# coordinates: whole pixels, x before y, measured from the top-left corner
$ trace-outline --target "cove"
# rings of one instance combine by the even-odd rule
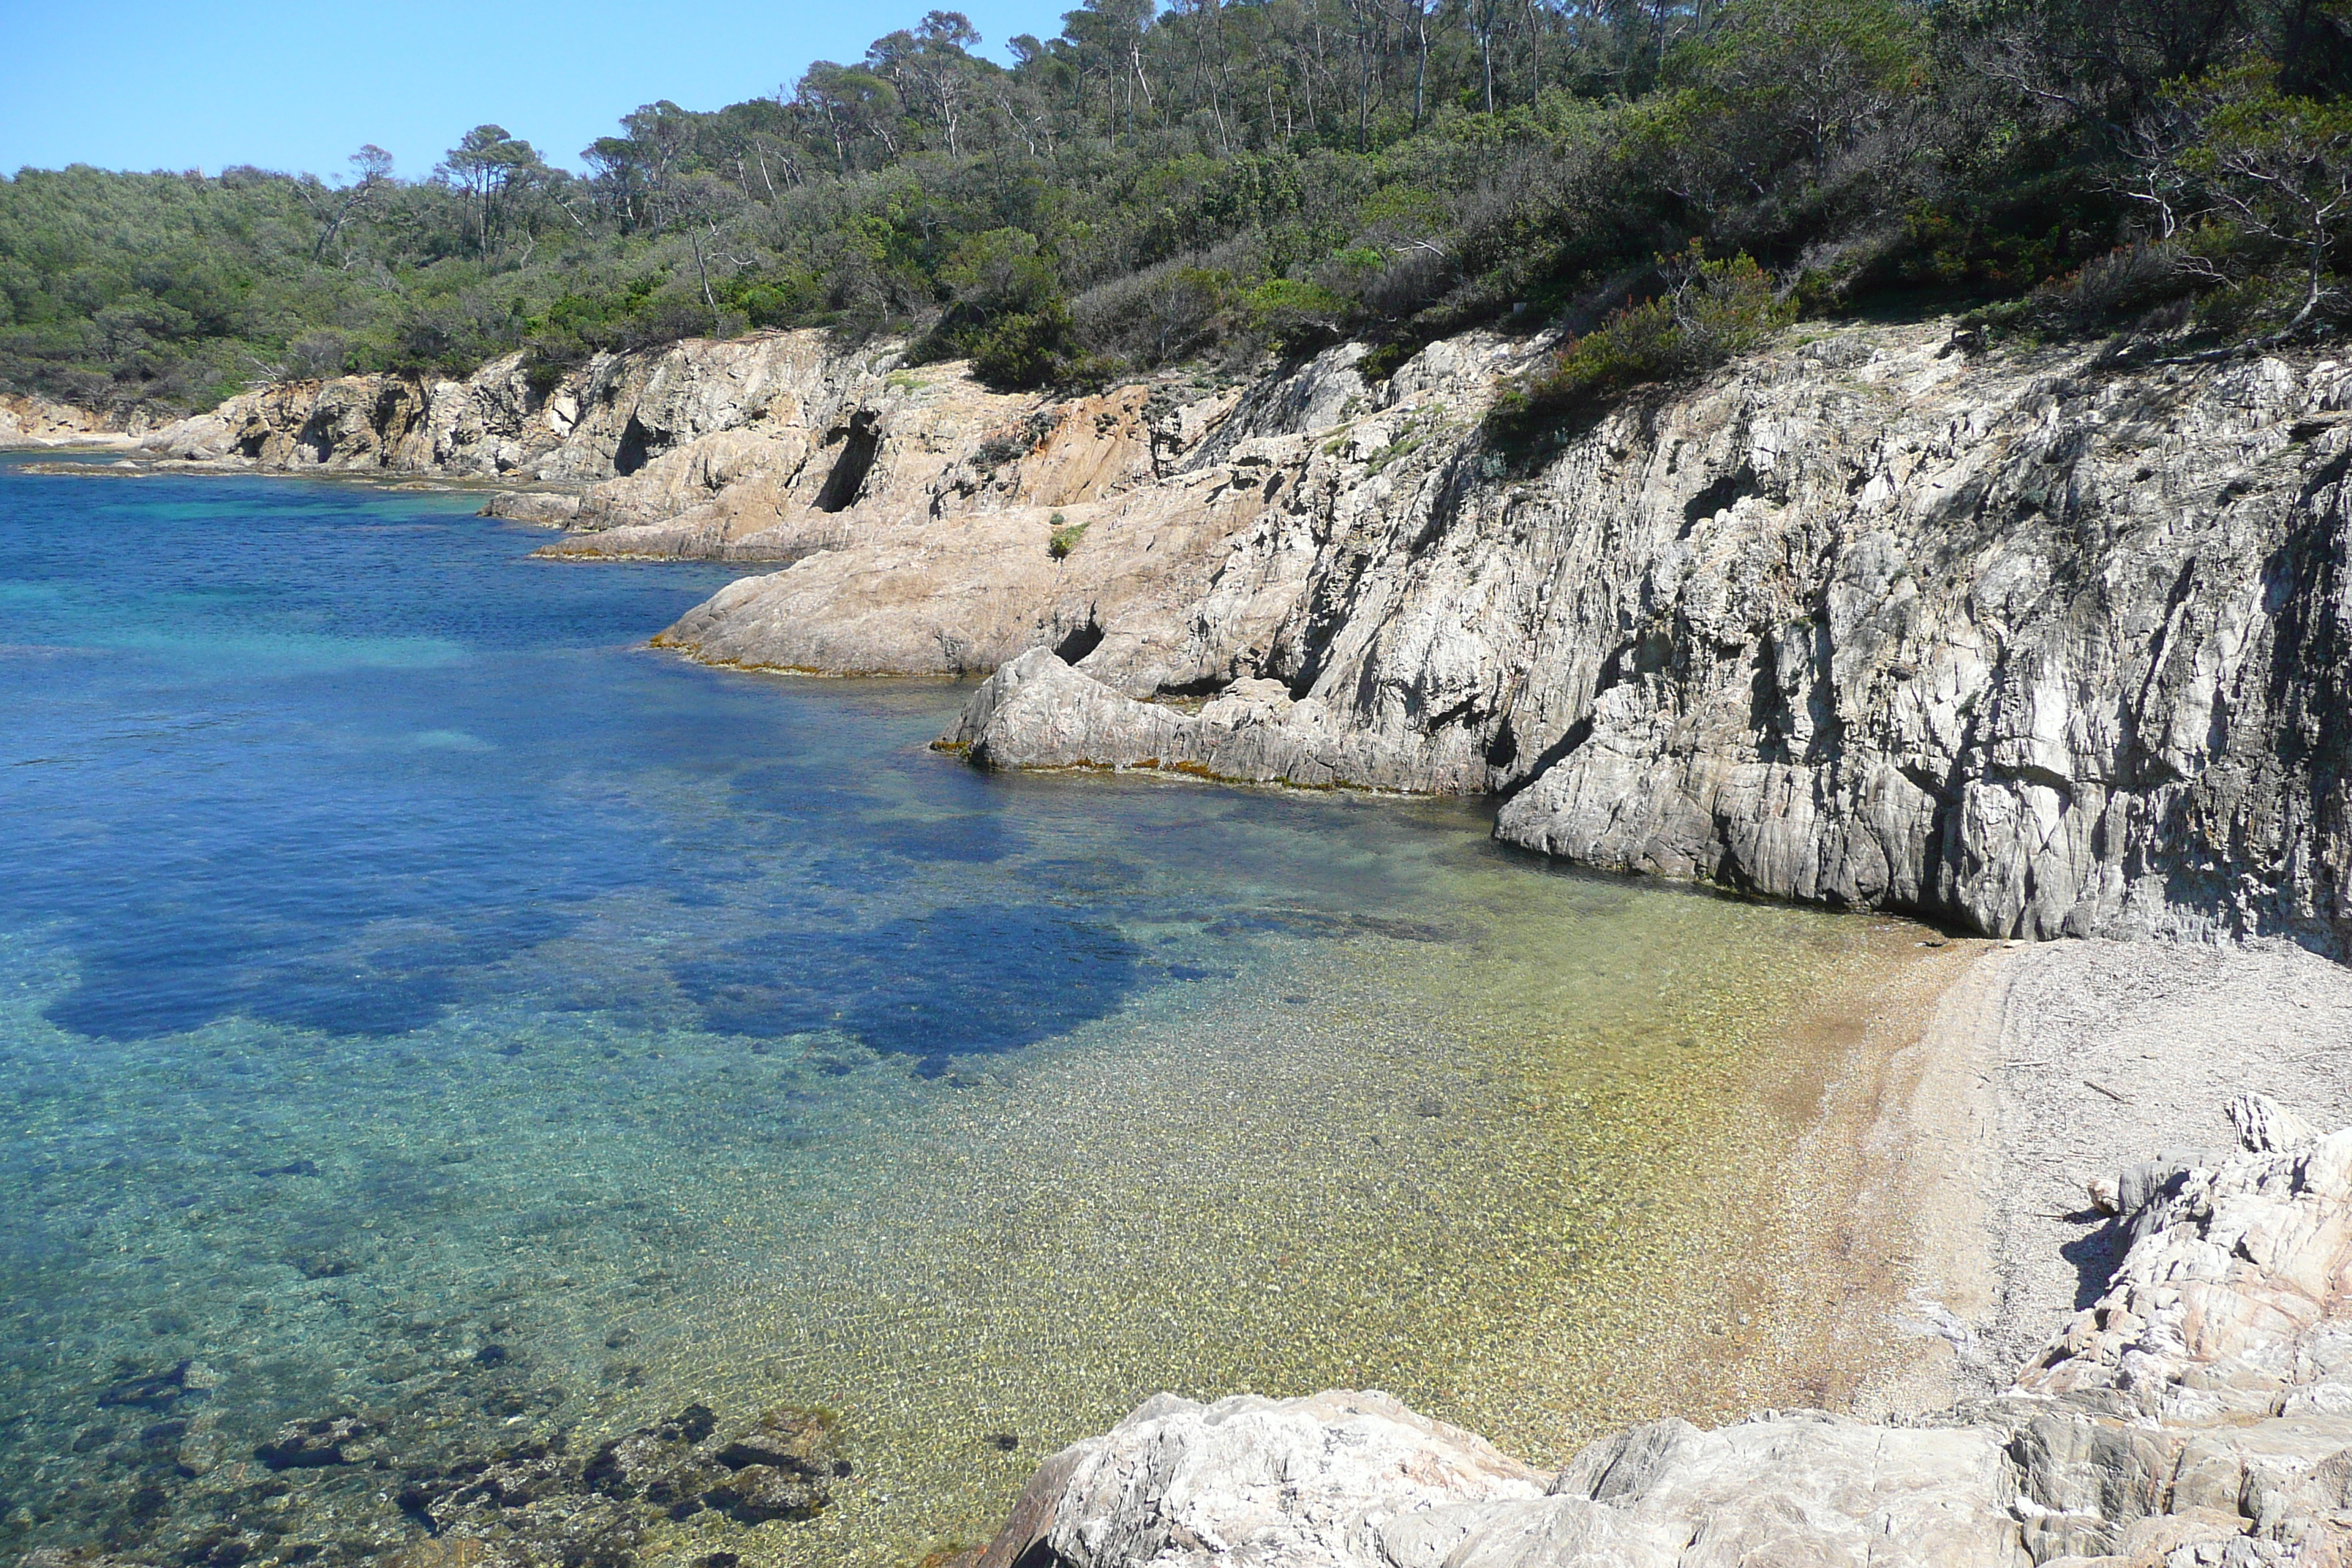
[[[1040,1457],[1150,1394],[1376,1385],[1540,1459],[1628,1417],[1734,1405],[1796,1387],[1759,1327],[1782,1310],[1784,1204],[1744,1179],[1801,1131],[1840,1034],[1832,1015],[1912,945],[1898,924],[1568,873],[1494,848],[1485,812],[1461,803],[1222,789],[1127,776],[989,777],[927,750],[968,686],[750,678],[646,651],[645,638],[735,574],[725,567],[529,561],[542,534],[473,517],[479,497],[260,479],[35,474],[0,466],[0,1549],[101,1548],[183,1562],[371,1562],[426,1539],[403,1490],[530,1442],[574,1454],[697,1403],[733,1422],[781,1405],[826,1413],[849,1466],[815,1517],[749,1523],[710,1508],[658,1525],[647,1560],[900,1563],[985,1532]],[[340,1420],[367,1434],[339,1457],[285,1446],[287,1424]]]

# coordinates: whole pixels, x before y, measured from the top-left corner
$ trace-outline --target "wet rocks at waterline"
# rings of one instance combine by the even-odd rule
[[[2248,1098],[2231,1109],[2246,1146],[2149,1181],[2137,1170],[2123,1181],[2147,1205],[2121,1217],[2138,1236],[2107,1288],[2000,1398],[1897,1425],[1875,1425],[1819,1412],[1772,1412],[1710,1432],[1671,1419],[1600,1440],[1555,1475],[1539,1474],[1381,1394],[1332,1392],[1288,1401],[1243,1396],[1205,1405],[1161,1394],[1104,1436],[1076,1444],[1044,1463],[999,1539],[972,1559],[975,1568],[1196,1568],[1244,1563],[1300,1568],[1709,1568],[1762,1562],[1880,1568],[2169,1568],[2341,1565],[2352,1555],[2352,1128],[2318,1139],[2279,1108]]]

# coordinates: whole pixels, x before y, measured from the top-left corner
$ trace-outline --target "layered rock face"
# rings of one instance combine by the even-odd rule
[[[1002,674],[947,742],[996,766],[1164,766],[1231,779],[1497,795],[1502,837],[1598,867],[1699,878],[1782,897],[1916,910],[1995,935],[2278,934],[2340,956],[2352,935],[2346,748],[2352,605],[2344,487],[2352,447],[2352,371],[2333,362],[2119,368],[2087,350],[1970,353],[1940,324],[1801,331],[1686,393],[1638,399],[1532,458],[1498,448],[1480,426],[1499,384],[1541,348],[1474,334],[1433,345],[1375,384],[1351,345],[1242,389],[1165,382],[1066,402],[986,392],[953,365],[904,367],[889,346],[847,353],[803,331],[604,358],[548,387],[506,360],[459,384],[362,377],[255,393],[147,438],[163,457],[268,467],[470,475],[535,487],[492,502],[495,514],[563,526],[552,555],[736,558],[785,568],[733,584],[657,639],[709,661],[827,673]]]
[[[1603,868],[1696,877],[1778,896],[1925,911],[1994,935],[2282,934],[2340,956],[2347,945],[2346,563],[2347,369],[2333,363],[2113,371],[2079,353],[1969,360],[1939,331],[1855,330],[1742,363],[1691,395],[1620,409],[1525,474],[1471,431],[1496,365],[1471,342],[1438,345],[1378,391],[1375,410],[1335,429],[1234,443],[1221,468],[1262,457],[1283,498],[1234,539],[1183,626],[1185,668],[1281,688],[1235,687],[1248,709],[1174,720],[1102,701],[1024,665],[980,699],[951,742],[1003,765],[1186,763],[1222,777],[1502,795],[1501,837]],[[1129,698],[1148,696],[1111,621],[1079,670]]]
[[[860,361],[829,353],[817,334],[797,332],[723,342],[688,342],[655,354],[604,355],[551,384],[536,382],[518,355],[495,361],[463,382],[387,374],[283,384],[235,397],[212,412],[165,426],[145,437],[145,450],[168,460],[290,471],[432,474],[561,486],[559,490],[510,498],[520,512],[601,528],[677,518],[727,482],[726,437],[753,426],[771,426],[806,458],[843,407],[868,389]],[[763,471],[777,465],[775,454],[761,452]]]
[[[2124,1173],[2149,1199],[2129,1220],[2138,1237],[2106,1290],[2001,1398],[1905,1426],[1875,1426],[1813,1412],[1771,1414],[1710,1432],[1670,1420],[1601,1440],[1550,1477],[1517,1466],[1475,1437],[1419,1416],[1381,1394],[1330,1393],[1284,1402],[1244,1395],[1205,1405],[1161,1394],[1112,1430],[1048,1459],[977,1568],[1204,1568],[1223,1563],[1307,1568],[1706,1568],[1763,1563],[1884,1568],[2193,1568],[2199,1564],[2342,1564],[2352,1552],[2352,1130],[2293,1147],[2255,1147],[2182,1169]],[[2239,1120],[2250,1144],[2271,1145],[2285,1128]]]

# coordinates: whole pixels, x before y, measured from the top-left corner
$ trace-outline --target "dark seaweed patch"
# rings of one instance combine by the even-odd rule
[[[101,1407],[124,1407],[162,1410],[190,1394],[185,1380],[193,1362],[183,1360],[166,1372],[123,1379],[101,1392],[95,1402]]]
[[[1061,1033],[1114,1011],[1144,979],[1140,948],[1121,934],[1050,906],[957,907],[851,932],[779,933],[674,966],[679,987],[699,1007],[706,1026],[719,1032],[762,1037],[836,1029],[877,1050],[917,1058],[927,1066],[954,1056],[1010,1050]]]

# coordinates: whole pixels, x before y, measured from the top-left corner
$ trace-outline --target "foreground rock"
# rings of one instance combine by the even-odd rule
[[[1531,1473],[1471,1436],[1419,1416],[1382,1394],[1327,1393],[1300,1400],[1154,1398],[1108,1434],[1058,1453],[1039,1469],[1002,1535],[974,1559],[977,1568],[1127,1568],[1228,1563],[1306,1568],[1664,1568],[1770,1563],[1940,1568],[2341,1564],[2352,1556],[2352,1129],[2312,1142],[2273,1106],[2248,1100],[2235,1117],[2251,1148],[2179,1169],[2122,1172],[2111,1187],[2147,1197],[2127,1219],[2138,1237],[2106,1291],[2000,1398],[1909,1424],[1882,1426],[1814,1412],[1770,1414],[1710,1432],[1669,1420],[1597,1442],[1554,1477]]]

